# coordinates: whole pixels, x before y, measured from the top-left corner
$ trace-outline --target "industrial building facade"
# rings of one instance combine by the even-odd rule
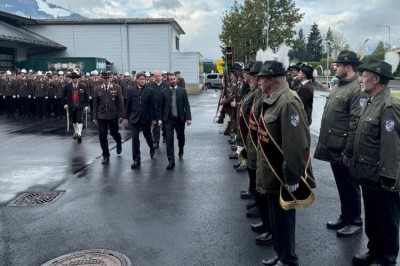
[[[34,20],[0,12],[0,58],[3,51],[8,51],[9,57],[7,63],[9,67],[13,59],[18,67],[29,61],[32,67],[32,61],[43,61],[34,58],[40,57],[49,59],[48,68],[53,68],[65,65],[69,58],[73,64],[80,64],[84,72],[92,72],[92,64],[84,64],[95,57],[97,63],[96,70],[109,70],[119,73],[129,72],[133,70],[140,71],[152,71],[156,69],[171,71],[180,70],[186,81],[188,93],[198,93],[202,86],[203,58],[199,52],[180,52],[180,35],[185,33],[174,19],[167,18],[153,19],[95,19],[73,20]],[[21,32],[19,39],[14,37],[16,28]],[[49,70],[51,69],[34,69],[38,70]]]

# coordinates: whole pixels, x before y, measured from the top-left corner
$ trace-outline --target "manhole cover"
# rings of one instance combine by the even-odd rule
[[[8,206],[20,206],[35,205],[39,205],[52,202],[54,201],[64,193],[64,191],[53,191],[49,192],[27,192],[22,194],[8,204]]]
[[[59,257],[52,260],[46,263],[40,266],[101,266],[130,266],[131,264],[129,259],[124,255],[118,252],[113,251],[109,250],[97,249],[92,250],[87,250],[70,253]]]

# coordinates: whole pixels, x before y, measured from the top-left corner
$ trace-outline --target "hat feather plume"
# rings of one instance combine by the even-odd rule
[[[395,51],[390,51],[385,53],[385,61],[391,65],[392,65],[392,73],[394,73],[396,71],[400,61],[399,53],[398,55]]]

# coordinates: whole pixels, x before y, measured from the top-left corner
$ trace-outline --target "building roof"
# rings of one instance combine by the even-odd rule
[[[37,20],[27,24],[44,25],[73,25],[94,24],[170,24],[176,29],[179,34],[186,34],[176,20],[172,18],[120,18],[116,19],[110,18],[105,18],[103,19],[87,19],[75,20],[53,19],[43,19]]]
[[[53,48],[60,49],[67,49],[62,45],[50,40],[42,36],[21,27],[16,26],[0,21],[0,41],[10,41],[38,46]]]

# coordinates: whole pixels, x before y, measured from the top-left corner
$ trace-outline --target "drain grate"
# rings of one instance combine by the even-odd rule
[[[70,253],[56,258],[52,260],[41,265],[42,266],[77,266],[79,265],[86,266],[90,265],[95,266],[130,266],[131,264],[130,260],[126,256],[121,253],[115,251],[100,249],[95,249],[93,250],[86,250]]]
[[[36,205],[40,205],[53,202],[54,201],[62,195],[65,191],[52,191],[48,192],[26,192],[22,194],[8,204],[7,206],[23,206]]]

